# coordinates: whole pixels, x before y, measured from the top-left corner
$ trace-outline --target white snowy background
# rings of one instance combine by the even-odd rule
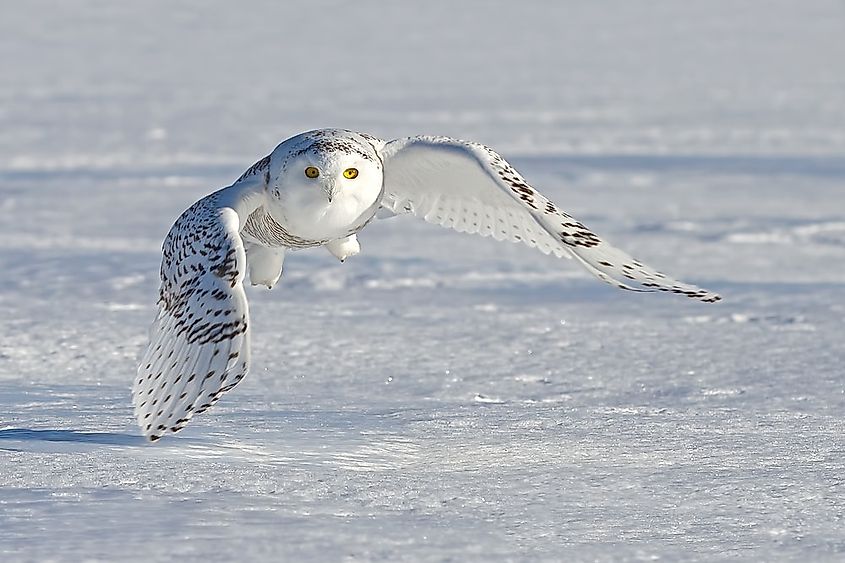
[[[364,2],[119,2],[103,1],[2,2],[0,13],[0,560],[292,560],[466,561],[547,560],[841,560],[845,555],[845,299],[845,4],[839,1]],[[329,126],[357,129],[387,138],[431,132],[481,141],[501,151],[542,191],[609,240],[660,269],[723,294],[724,302],[712,306],[669,296],[624,293],[593,279],[576,265],[512,245],[457,234],[404,218],[373,224],[360,236],[364,254],[342,265],[322,250],[291,255],[282,284],[273,292],[251,288],[254,369],[239,387],[179,434],[152,445],[143,442],[132,416],[129,388],[154,313],[160,243],[173,220],[193,201],[232,180],[283,139],[303,130]]]

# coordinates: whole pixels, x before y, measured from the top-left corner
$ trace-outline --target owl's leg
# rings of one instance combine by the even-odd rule
[[[357,235],[354,234],[344,238],[335,240],[324,244],[328,251],[342,262],[344,262],[346,258],[356,255],[360,253],[360,245],[357,239]]]
[[[286,250],[282,247],[272,248],[257,244],[247,242],[245,245],[249,275],[252,285],[266,285],[268,289],[272,289],[279,279],[282,273],[282,268]]]

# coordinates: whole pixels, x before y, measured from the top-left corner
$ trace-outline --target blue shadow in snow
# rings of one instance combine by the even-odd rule
[[[142,436],[118,433],[100,432],[89,432],[73,430],[38,430],[10,428],[12,429],[0,429],[0,440],[35,441],[88,443],[95,444],[129,446],[140,446],[147,443]]]

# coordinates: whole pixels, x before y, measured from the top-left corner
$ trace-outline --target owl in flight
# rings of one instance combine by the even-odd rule
[[[235,183],[196,202],[177,219],[164,241],[158,314],[150,330],[150,341],[139,366],[133,387],[134,412],[144,434],[151,442],[183,428],[192,417],[208,409],[247,374],[250,364],[249,310],[243,283],[247,276],[253,285],[275,286],[281,275],[286,251],[321,246],[342,261],[361,252],[356,236],[374,217],[407,214],[458,231],[517,242],[559,257],[573,257],[599,279],[625,290],[674,293],[705,302],[718,302],[719,295],[675,280],[616,249],[537,191],[501,156],[484,145],[442,137],[423,136],[384,141],[366,134],[334,129],[322,129],[299,134],[279,144],[270,155],[253,164]]]

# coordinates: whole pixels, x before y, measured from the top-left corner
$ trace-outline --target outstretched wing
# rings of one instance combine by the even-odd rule
[[[239,217],[233,209],[219,206],[213,194],[193,204],[174,224],[164,242],[158,315],[150,330],[150,343],[141,361],[133,387],[133,400],[136,418],[144,433],[152,441],[159,439],[166,431],[177,432],[196,414],[201,413],[215,403],[221,395],[235,386],[247,372],[249,364],[248,306],[243,286],[246,258],[239,230]]]
[[[573,256],[597,277],[620,288],[637,291],[659,291],[680,294],[706,302],[715,302],[721,298],[716,294],[675,280],[657,271],[607,243],[530,186],[514,168],[498,154],[484,145],[442,137],[421,136],[391,141],[385,144],[381,152],[384,168],[385,194],[381,205],[397,214],[407,213],[454,230],[523,243],[558,257]]]

